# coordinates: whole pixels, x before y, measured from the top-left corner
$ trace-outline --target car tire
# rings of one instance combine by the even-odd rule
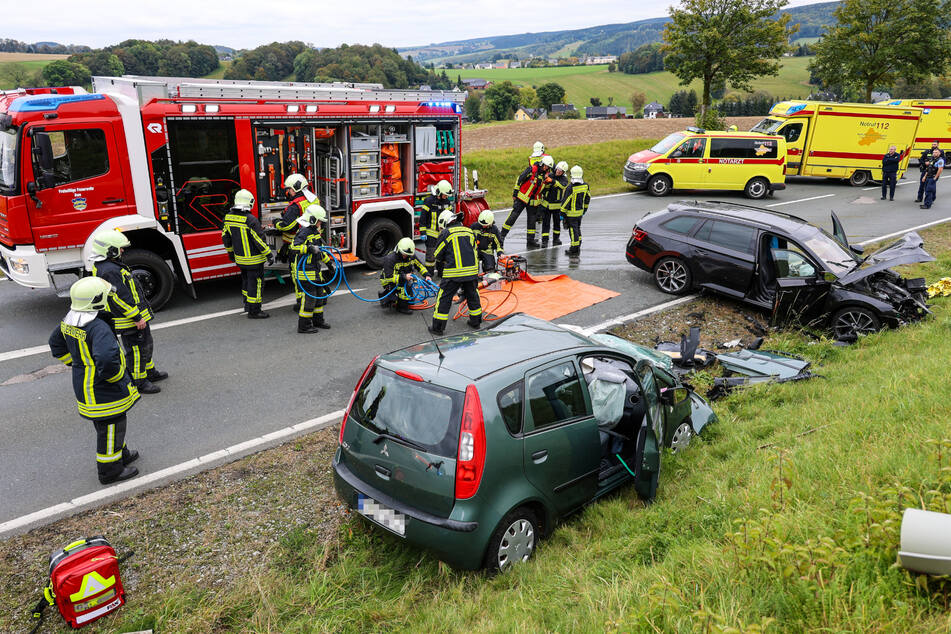
[[[519,507],[505,515],[490,538],[484,561],[485,568],[492,574],[506,571],[519,562],[527,561],[531,556],[536,548],[539,536],[539,522],[534,512],[526,507]]]
[[[365,225],[361,227],[358,249],[358,256],[366,262],[369,267],[376,269],[382,269],[385,256],[392,251],[402,236],[402,232],[396,222],[387,218],[376,218],[371,220]]]
[[[659,197],[669,194],[672,188],[672,182],[669,176],[663,175],[654,175],[648,180],[647,189],[651,195]]]
[[[836,312],[829,323],[835,339],[841,341],[854,341],[860,336],[871,334],[881,329],[881,322],[877,315],[865,308],[854,306],[849,306]]]
[[[862,187],[866,185],[871,180],[871,176],[869,172],[864,170],[856,170],[851,176],[849,180],[850,185],[854,187]]]
[[[132,274],[145,294],[153,311],[159,311],[170,299],[174,290],[175,278],[170,268],[162,257],[151,251],[135,248],[126,250],[122,256],[122,260],[129,268]]]
[[[770,188],[769,183],[765,178],[759,177],[755,177],[747,183],[744,189],[745,196],[751,199],[757,200],[766,198],[770,193]]]
[[[676,428],[670,438],[669,446],[672,452],[676,453],[685,450],[689,445],[692,439],[695,434],[690,421],[684,421]]]
[[[692,275],[686,263],[679,257],[667,256],[658,261],[653,270],[653,276],[656,287],[663,292],[674,295],[681,295],[690,291],[692,286]]]

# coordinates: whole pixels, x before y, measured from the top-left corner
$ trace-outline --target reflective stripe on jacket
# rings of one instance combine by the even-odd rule
[[[462,281],[478,280],[478,260],[476,254],[476,239],[471,229],[454,220],[440,235],[434,255],[437,265],[437,271],[441,266],[443,279],[458,279]]]
[[[115,287],[115,292],[110,294],[108,304],[108,311],[112,316],[115,329],[120,330],[127,330],[136,328],[135,323],[141,319],[149,322],[153,316],[150,306],[146,297],[128,266],[121,262],[110,259],[94,262],[92,268],[92,275],[103,278]]]
[[[470,227],[476,239],[477,251],[481,253],[485,253],[493,255],[502,250],[501,236],[498,227],[494,224],[484,228],[480,222],[476,221]]]
[[[419,223],[420,233],[425,236],[434,238],[438,237],[440,233],[438,227],[438,217],[442,211],[449,207],[449,201],[441,199],[434,195],[430,195],[422,202]]]
[[[383,266],[380,276],[381,285],[385,286],[393,284],[399,284],[406,274],[417,273],[423,277],[428,275],[428,270],[414,255],[404,260],[399,252],[391,252],[384,257]]]
[[[222,232],[222,241],[228,253],[233,253],[237,265],[254,265],[263,263],[271,252],[269,247],[264,240],[264,236],[260,223],[257,218],[244,211],[232,209],[230,213],[225,216]]]
[[[590,201],[589,185],[583,182],[581,183],[571,183],[566,191],[566,195],[564,203],[562,207],[562,212],[569,217],[581,217],[587,211]]]
[[[307,227],[302,226],[298,231],[290,248],[296,255],[294,262],[295,270],[295,278],[300,281],[306,281],[315,282],[319,279],[331,279],[334,269],[334,259],[325,251],[320,251],[316,254],[311,252],[310,246],[319,247],[321,240],[321,232],[315,224]],[[321,265],[328,270],[327,276],[320,276]],[[305,258],[302,264],[301,258]]]

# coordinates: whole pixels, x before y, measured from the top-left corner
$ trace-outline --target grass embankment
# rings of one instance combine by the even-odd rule
[[[654,145],[658,140],[646,139],[622,141],[613,141],[595,144],[552,147],[547,149],[556,163],[563,160],[571,166],[578,164],[583,168],[585,181],[590,185],[592,196],[631,190],[631,186],[624,182],[622,176],[624,165],[631,154]],[[471,176],[473,168],[479,172],[480,187],[487,188],[490,209],[510,207],[512,202],[511,194],[516,178],[528,164],[529,148],[517,148],[468,152],[464,152],[462,164],[469,169],[471,186]]]
[[[608,97],[613,97],[615,105],[631,108],[630,96],[635,91],[643,92],[649,101],[656,100],[664,104],[668,103],[671,95],[676,91],[693,89],[700,93],[703,84],[696,80],[686,87],[680,85],[678,80],[672,73],[665,71],[633,75],[618,72],[610,73],[604,65],[561,67],[504,69],[486,69],[446,70],[453,81],[459,74],[463,78],[481,78],[492,82],[508,80],[523,86],[537,86],[553,81],[563,86],[566,91],[565,102],[575,104],[579,109],[589,105],[590,97],[599,97],[606,106]],[[812,57],[782,58],[780,74],[774,77],[759,77],[754,82],[754,90],[762,90],[778,97],[794,98],[807,96],[811,91],[807,66]]]

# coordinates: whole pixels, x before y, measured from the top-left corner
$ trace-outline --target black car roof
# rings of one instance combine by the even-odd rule
[[[817,227],[808,221],[793,215],[752,206],[732,202],[710,201],[679,201],[668,206],[667,212],[698,212],[712,216],[718,216],[767,229],[782,231],[790,235],[799,235],[816,231]]]

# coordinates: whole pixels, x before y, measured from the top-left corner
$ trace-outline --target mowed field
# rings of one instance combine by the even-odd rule
[[[630,75],[619,72],[610,73],[605,65],[588,66],[478,70],[447,70],[447,74],[454,80],[458,74],[463,78],[481,78],[490,81],[509,81],[522,86],[539,86],[552,80],[566,88],[566,102],[573,103],[579,108],[589,105],[590,97],[599,97],[606,106],[608,97],[614,97],[614,105],[631,107],[630,95],[635,91],[642,91],[647,97],[648,102],[655,100],[666,104],[674,92],[685,89],[674,75],[667,71],[635,75]],[[780,74],[775,77],[761,77],[754,82],[754,89],[765,91],[777,97],[800,98],[807,96],[811,91],[807,66],[812,58],[806,57],[783,58]],[[703,86],[698,80],[685,87],[700,92]]]

